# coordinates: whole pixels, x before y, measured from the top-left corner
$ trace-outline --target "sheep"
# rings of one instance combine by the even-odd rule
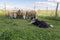
[[[26,11],[25,10],[21,10],[21,12],[24,20],[25,18],[26,20]]]
[[[17,18],[17,14],[18,13],[14,12],[13,18]]]
[[[8,11],[8,14],[9,18],[17,18],[17,14],[16,11],[12,10],[13,11]]]
[[[19,18],[21,18],[25,19],[26,15],[26,11],[24,10],[18,10],[17,14]]]
[[[13,18],[13,12],[8,12],[8,14],[9,18]]]
[[[26,19],[27,18],[36,17],[36,11],[34,10],[22,10],[18,9],[20,10],[15,10],[9,11],[8,15],[9,15],[10,18],[21,18]]]
[[[17,12],[17,17],[20,18],[21,17],[21,13],[20,8]]]
[[[36,11],[34,10],[28,10],[30,11],[26,11],[26,14],[27,18],[31,19],[29,18],[33,17],[36,17]]]

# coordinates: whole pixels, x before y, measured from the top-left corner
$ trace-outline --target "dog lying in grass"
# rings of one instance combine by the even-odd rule
[[[41,21],[33,17],[31,17],[31,23],[29,23],[37,26],[43,28],[53,27],[53,25],[49,24],[44,21]]]

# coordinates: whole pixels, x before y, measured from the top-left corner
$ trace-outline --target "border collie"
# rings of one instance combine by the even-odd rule
[[[47,23],[46,22],[41,20],[41,21],[33,17],[31,17],[31,24],[35,25],[39,27],[44,28],[52,27],[54,26]]]

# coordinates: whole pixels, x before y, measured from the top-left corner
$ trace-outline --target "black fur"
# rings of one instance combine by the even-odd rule
[[[32,24],[42,28],[46,28],[50,27],[50,24],[46,23],[45,21],[41,21],[37,19],[36,18],[34,23],[32,23]],[[33,19],[33,18],[32,17],[32,19]]]

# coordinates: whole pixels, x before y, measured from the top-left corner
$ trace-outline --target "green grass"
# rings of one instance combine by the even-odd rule
[[[40,28],[31,24],[29,24],[30,21],[29,20],[17,19],[10,19],[6,17],[0,17],[0,40],[60,40],[60,21],[56,20],[54,20],[54,17],[44,17],[40,16],[42,17],[39,16],[39,20],[45,20],[49,23],[55,26],[52,28]],[[59,18],[58,17],[58,19],[59,19]]]

